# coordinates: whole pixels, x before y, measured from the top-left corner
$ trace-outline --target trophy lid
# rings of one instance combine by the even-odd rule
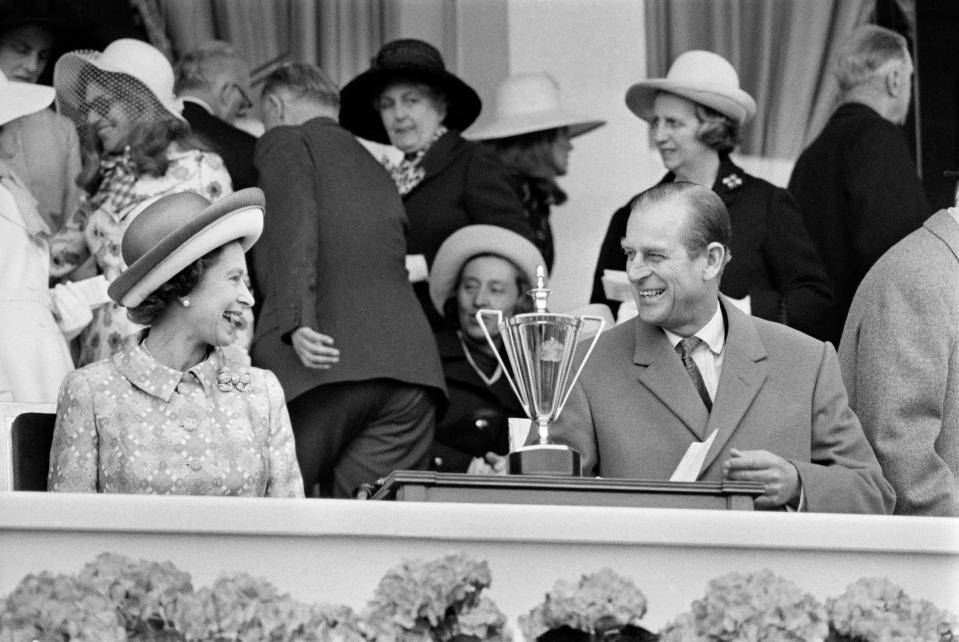
[[[552,290],[545,287],[545,269],[543,265],[538,265],[536,271],[536,287],[528,291],[533,299],[534,305],[534,313],[548,313],[547,300]]]

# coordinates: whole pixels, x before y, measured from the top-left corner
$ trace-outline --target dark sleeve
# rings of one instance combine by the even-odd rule
[[[317,258],[319,249],[319,210],[313,190],[312,159],[303,136],[293,127],[278,127],[268,132],[258,141],[255,154],[255,162],[266,201],[265,228],[269,230],[269,247],[275,250],[267,259],[275,263],[263,271],[274,276],[267,278],[271,296],[275,297],[280,315],[281,335],[287,342],[292,331],[305,326],[319,331],[316,315]]]
[[[507,169],[491,150],[477,143],[471,152],[465,176],[464,203],[472,224],[486,224],[500,226],[515,232],[533,242],[533,233],[525,213],[520,199],[510,179]]]
[[[822,324],[822,319],[831,311],[834,301],[832,287],[823,262],[814,246],[794,198],[785,190],[773,187],[768,203],[767,219],[768,233],[764,248],[764,259],[777,292],[750,293],[753,312],[756,316],[773,319],[778,318],[788,325],[808,334],[815,335]],[[780,305],[784,306],[785,316],[776,313]]]
[[[621,302],[609,300],[606,297],[602,282],[603,271],[607,269],[620,270],[625,270],[625,256],[622,249],[621,241],[625,234],[631,205],[628,203],[613,214],[604,239],[601,245],[593,280],[593,286],[590,303],[604,303],[609,306],[614,316],[616,315]]]
[[[919,227],[931,213],[901,129],[886,120],[866,129],[851,150],[845,169],[851,174],[848,182],[850,209],[850,228],[853,265],[856,271],[856,283],[860,280],[879,257],[898,241]]]

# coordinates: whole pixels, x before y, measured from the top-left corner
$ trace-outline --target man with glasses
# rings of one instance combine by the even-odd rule
[[[253,107],[249,95],[249,72],[247,66],[228,42],[212,41],[184,55],[176,66],[176,93],[184,102],[183,115],[197,136],[223,158],[235,189],[257,186],[257,177],[253,162],[253,156],[256,140],[254,136],[234,126],[233,121]]]

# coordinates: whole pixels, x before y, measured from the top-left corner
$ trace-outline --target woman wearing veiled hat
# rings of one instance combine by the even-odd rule
[[[174,78],[172,66],[160,51],[143,41],[122,38],[108,45],[103,52],[77,51],[63,55],[55,65],[54,80],[59,111],[71,119],[77,127],[84,152],[84,169],[80,179],[89,194],[57,240],[63,249],[52,257],[56,272],[69,272],[85,259],[92,259],[94,269],[112,282],[126,266],[120,254],[120,241],[126,228],[151,198],[183,191],[194,191],[214,200],[232,192],[231,180],[219,155],[197,149],[189,134],[189,127],[181,115],[182,103],[173,93]],[[95,311],[93,323],[82,334],[81,365],[107,357],[120,347],[124,337],[138,329],[117,304],[109,303]]]
[[[475,316],[480,309],[501,310],[505,319],[534,309],[529,292],[536,282],[536,268],[545,263],[536,246],[518,234],[499,227],[487,225],[470,225],[457,230],[440,247],[433,264],[429,280],[430,296],[435,309],[447,319],[449,326],[435,333],[449,394],[449,408],[437,425],[429,459],[431,469],[443,472],[484,472],[488,465],[483,463],[489,453],[502,456],[508,452],[508,418],[526,416]],[[495,324],[489,323],[486,329],[501,348],[502,340]]]
[[[0,157],[23,181],[37,201],[40,214],[53,232],[59,230],[67,217],[76,211],[82,192],[76,182],[81,170],[80,147],[76,130],[71,120],[46,108],[5,123],[0,134]],[[54,0],[35,0],[31,2],[0,0],[0,72],[14,82],[37,83],[63,35],[68,19],[65,13],[68,7],[65,3]]]
[[[555,256],[552,230],[549,220],[551,206],[565,203],[568,198],[555,179],[567,173],[572,139],[602,126],[605,121],[567,111],[561,107],[558,84],[548,73],[540,72],[513,76],[499,84],[491,118],[484,123],[475,125],[464,133],[465,138],[487,142],[506,166],[534,233],[534,242],[543,255],[547,269],[552,270]]]
[[[253,305],[244,255],[262,232],[264,199],[261,190],[251,187],[213,203],[191,191],[164,196],[144,209],[128,227],[122,239],[122,257],[128,266],[109,286],[109,295],[147,329],[128,337],[114,356],[70,373],[61,387],[50,462],[49,487],[53,491],[303,497],[304,491],[282,389],[273,373],[234,362],[222,348],[235,341],[243,313]]]
[[[425,279],[439,246],[454,231],[469,224],[490,224],[507,228],[531,239],[532,232],[505,168],[492,152],[481,144],[465,140],[460,133],[476,119],[481,109],[481,101],[476,92],[458,77],[447,71],[439,52],[425,41],[403,38],[384,45],[373,60],[372,67],[355,78],[341,90],[340,123],[360,138],[395,146],[405,155],[402,161],[388,168],[403,199],[409,223],[407,268],[421,303],[434,329],[444,322],[431,305]]]
[[[786,324],[811,333],[818,319],[830,309],[834,298],[825,268],[812,243],[793,197],[785,190],[746,173],[729,158],[740,140],[740,128],[757,113],[754,99],[739,87],[738,75],[729,62],[715,53],[693,50],[678,56],[665,78],[651,79],[634,84],[626,93],[626,104],[637,116],[649,123],[654,141],[668,172],[661,182],[686,181],[710,187],[726,204],[732,223],[732,261],[726,266],[721,283],[722,294],[745,301],[754,316]],[[615,311],[619,303],[605,299],[601,278],[605,269],[622,270],[625,264],[619,240],[624,236],[631,207],[629,203],[614,214],[600,252],[591,301],[607,303]]]

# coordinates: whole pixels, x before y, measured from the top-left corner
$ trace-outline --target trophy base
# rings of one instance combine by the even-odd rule
[[[581,456],[579,452],[563,445],[547,445],[526,446],[508,454],[509,474],[543,475],[566,476],[578,477],[582,476],[582,469]]]

